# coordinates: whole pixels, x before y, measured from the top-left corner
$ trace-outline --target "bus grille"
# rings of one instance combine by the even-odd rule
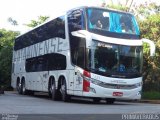
[[[105,88],[118,89],[124,89],[128,90],[137,88],[137,86],[133,84],[134,85],[126,85],[114,84],[104,83],[104,82],[98,85]]]

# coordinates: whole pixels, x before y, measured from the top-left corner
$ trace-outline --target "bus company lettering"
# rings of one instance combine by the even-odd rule
[[[46,54],[56,52],[60,52],[69,48],[67,44],[64,39],[58,38],[53,38],[48,40],[32,45],[27,47],[19,50],[15,51],[14,57],[14,61],[18,61],[23,60],[29,58],[40,56]]]
[[[120,80],[112,80],[111,83],[115,83],[126,84],[127,82]]]

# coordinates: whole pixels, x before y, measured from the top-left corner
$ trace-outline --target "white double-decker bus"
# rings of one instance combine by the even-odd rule
[[[11,83],[13,88],[17,88],[19,94],[29,94],[38,91],[48,92],[53,100],[58,100],[69,101],[72,96],[79,96],[92,98],[94,102],[98,102],[102,99],[106,100],[107,103],[113,103],[117,99],[141,99],[142,81],[142,66],[143,60],[142,46],[143,42],[140,38],[139,28],[134,16],[132,14],[108,9],[93,7],[81,7],[79,8],[73,9],[54,19],[41,25],[26,33],[16,38],[13,52],[12,69],[12,79]]]

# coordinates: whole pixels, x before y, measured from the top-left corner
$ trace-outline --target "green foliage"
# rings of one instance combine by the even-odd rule
[[[143,43],[143,53],[149,56],[150,52],[150,47],[147,43]]]
[[[135,8],[130,9],[130,13],[131,12],[137,17],[140,28],[141,34],[141,38],[146,38],[151,40],[155,43],[156,47],[156,53],[154,57],[150,57],[150,48],[148,44],[146,43],[143,44],[144,61],[143,68],[143,79],[145,84],[150,83],[146,86],[149,86],[149,89],[148,88],[144,90],[150,91],[149,90],[154,90],[158,89],[154,86],[153,87],[149,85],[151,85],[156,84],[160,82],[160,10],[160,6],[159,6],[154,3],[150,3],[150,4],[146,2],[145,4],[142,4],[138,6],[132,6]],[[112,5],[108,5],[108,7],[116,9],[125,11],[129,11],[127,7],[123,6],[120,3],[118,6],[114,6],[112,3]]]
[[[0,29],[0,85],[6,86],[4,87],[7,88],[10,86],[11,76],[12,59],[12,51],[14,40],[20,33],[19,32],[4,30],[6,29]],[[46,21],[49,17],[45,16],[39,16],[38,21],[32,20],[31,23],[27,24],[27,26],[32,27],[34,27],[40,24],[41,24]],[[9,18],[8,21],[9,22],[13,25],[18,25],[16,21],[11,18]]]
[[[12,19],[14,18],[9,17],[8,20],[9,23],[11,23],[11,25],[17,26],[18,24],[19,23],[15,20]]]
[[[160,9],[160,6],[159,6],[154,3],[149,3],[148,5],[147,1],[145,4],[141,4],[141,5],[134,7],[136,8],[132,11],[137,17],[141,16],[142,18],[146,18],[151,17],[152,14],[159,14],[160,12],[159,7]]]
[[[26,26],[31,27],[32,27],[32,28],[37,26],[45,22],[49,17],[47,16],[39,16],[37,21],[35,20],[30,20],[32,21],[28,24],[26,24]]]
[[[12,54],[13,42],[16,36],[20,34],[18,33],[20,32],[8,31],[4,29],[0,29],[0,36],[1,34],[0,39],[0,81],[3,81],[3,84],[6,86],[10,86],[11,74],[11,70],[12,58]]]
[[[119,5],[107,5],[108,8],[111,8],[123,11],[128,11],[129,8],[125,6]]]
[[[149,84],[152,84],[160,81],[160,49],[160,14],[158,10],[157,12],[157,6],[154,4],[150,4],[149,3],[148,8],[143,6],[144,10],[150,10],[155,11],[155,14],[150,15],[150,13],[147,17],[146,15],[146,19],[142,21],[143,20],[139,20],[139,22],[141,33],[141,37],[143,38],[147,38],[153,41],[155,41],[154,42],[156,46],[156,52],[155,57],[151,58],[150,56],[149,58],[149,46],[146,44],[145,43],[143,47],[144,57],[144,72],[143,74],[144,78],[144,82],[151,82],[149,81],[153,82]],[[153,90],[157,89],[154,87],[149,88],[152,90]],[[147,90],[148,92],[148,89]]]
[[[140,28],[141,32],[141,37],[143,38],[147,38],[153,41],[154,41],[154,42],[156,46],[156,56],[152,58],[150,57],[149,56],[149,46],[145,44],[144,45],[144,71],[145,69],[144,74],[144,80],[147,81],[160,81],[160,61],[159,63],[160,59],[160,14],[158,13],[159,14],[150,15],[147,19],[143,21],[139,21]],[[152,89],[154,89],[153,87]]]
[[[143,92],[142,95],[142,99],[156,100],[160,100],[160,92],[154,91],[151,91],[147,92]]]
[[[139,21],[141,31],[142,35],[141,36],[146,38],[154,40],[154,42],[158,42],[159,39],[160,41],[160,35],[159,37],[160,33],[160,28],[159,30],[160,26],[160,14],[156,14],[149,16],[148,19],[147,19],[143,21]],[[158,45],[160,45],[159,42]]]

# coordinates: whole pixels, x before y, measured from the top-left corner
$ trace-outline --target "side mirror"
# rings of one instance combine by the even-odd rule
[[[142,38],[142,41],[149,44],[150,48],[150,56],[155,56],[155,46],[154,42],[148,39]]]

